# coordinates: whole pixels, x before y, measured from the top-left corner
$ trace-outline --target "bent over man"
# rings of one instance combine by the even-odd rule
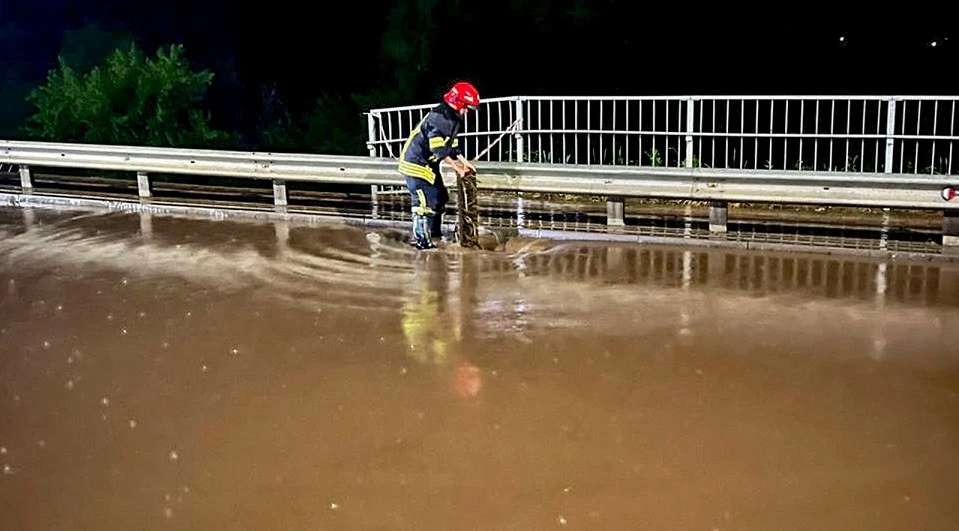
[[[411,132],[403,147],[399,157],[399,172],[404,175],[412,203],[413,233],[417,250],[436,248],[432,238],[442,237],[442,216],[450,196],[441,177],[440,163],[445,162],[453,168],[459,179],[474,171],[475,167],[463,156],[458,137],[464,126],[464,119],[469,109],[476,109],[480,102],[478,91],[469,82],[457,82],[444,96],[442,102],[432,109]]]

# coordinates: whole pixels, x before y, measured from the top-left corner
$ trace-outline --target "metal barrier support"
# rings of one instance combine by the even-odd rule
[[[625,206],[624,197],[620,196],[610,196],[607,200],[607,226],[624,226],[625,224],[624,214]]]
[[[728,206],[726,202],[709,202],[709,229],[710,233],[723,234],[727,232]]]
[[[273,182],[274,204],[281,207],[288,205],[288,198],[286,182],[284,180],[274,179]]]
[[[138,192],[140,199],[152,197],[151,183],[148,172],[143,171],[137,171]]]
[[[21,188],[24,193],[31,193],[33,188],[32,180],[29,165],[21,164],[19,167],[19,172],[21,183]]]

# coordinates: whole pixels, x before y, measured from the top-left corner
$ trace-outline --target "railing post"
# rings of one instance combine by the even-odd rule
[[[140,198],[149,198],[152,194],[151,189],[151,185],[148,173],[144,171],[138,171],[137,173],[138,193]]]
[[[370,157],[377,157],[377,149],[374,143],[377,136],[374,117],[372,112],[368,112],[367,115],[368,137],[368,142],[367,144]],[[372,212],[374,219],[377,217],[378,205],[378,193],[379,189],[378,185],[374,184],[370,186]]]
[[[625,225],[624,217],[625,205],[623,196],[609,196],[607,199],[607,226],[613,226],[620,227]]]
[[[695,125],[694,112],[695,103],[693,97],[686,100],[686,120],[685,141],[686,147],[685,162],[686,168],[692,168],[694,160],[693,146],[694,146],[692,133],[693,133]]]
[[[525,161],[524,138],[522,134],[522,130],[524,125],[524,107],[522,99],[518,97],[516,100],[514,105],[517,122],[515,133],[513,135],[516,141],[516,162],[521,163]]]
[[[885,150],[884,173],[892,173],[894,156],[895,141],[894,137],[896,121],[896,98],[890,98],[887,103],[886,145]]]
[[[718,201],[711,201],[708,208],[709,212],[709,232],[716,234],[724,234],[727,232],[728,210],[728,206],[726,202]]]
[[[273,184],[274,200],[275,206],[287,206],[288,200],[286,182],[282,180],[273,180]]]
[[[33,189],[32,179],[31,176],[30,169],[28,165],[19,165],[19,173],[20,175],[22,192],[27,193],[31,193]]]
[[[368,140],[367,145],[370,157],[377,157],[377,150],[374,143],[377,137],[375,124],[375,120],[372,111],[367,113],[368,136]]]

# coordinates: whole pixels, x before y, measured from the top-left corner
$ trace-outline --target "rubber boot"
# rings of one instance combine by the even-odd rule
[[[431,238],[431,229],[433,221],[433,215],[428,215],[418,214],[413,212],[413,223],[414,245],[418,250],[432,249],[436,247]]]

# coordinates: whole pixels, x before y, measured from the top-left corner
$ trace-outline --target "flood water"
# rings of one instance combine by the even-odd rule
[[[511,245],[503,252],[417,252],[404,244],[404,232],[333,226],[307,226],[0,208],[0,530],[97,529],[696,529],[955,529],[959,508],[959,266],[814,256],[590,243]]]

